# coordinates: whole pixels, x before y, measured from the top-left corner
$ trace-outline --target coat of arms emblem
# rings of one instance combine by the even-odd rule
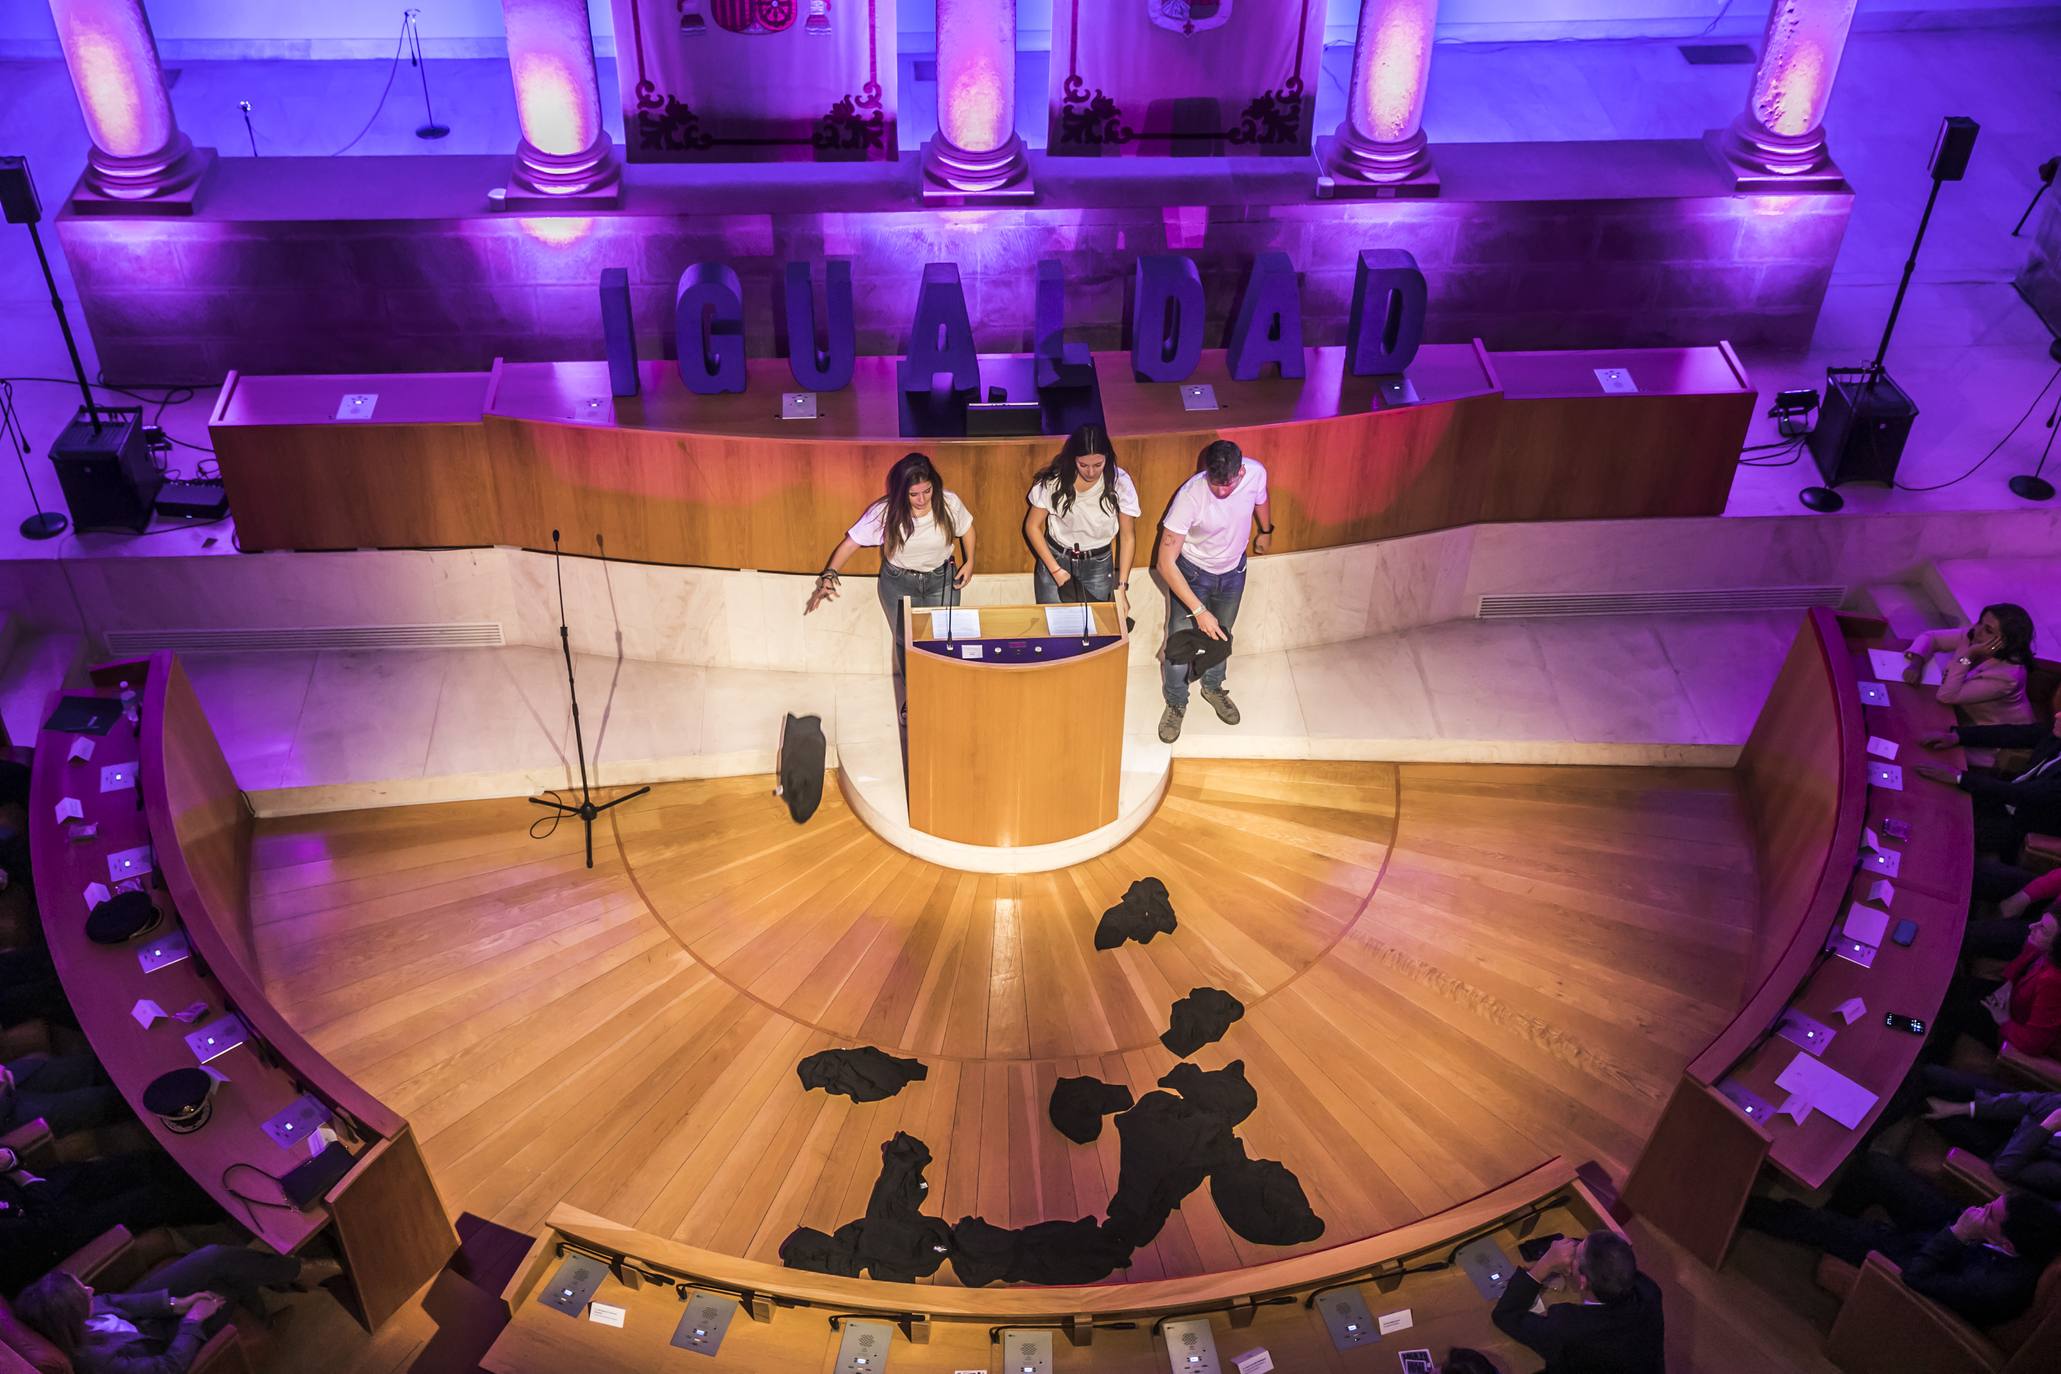
[[[1148,15],[1154,25],[1186,36],[1222,26],[1231,18],[1234,0],[1147,0]]]

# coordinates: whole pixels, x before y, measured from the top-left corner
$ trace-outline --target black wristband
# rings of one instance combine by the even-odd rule
[[[1274,528],[1270,526],[1263,526],[1259,527],[1259,534],[1270,536],[1274,532]]]

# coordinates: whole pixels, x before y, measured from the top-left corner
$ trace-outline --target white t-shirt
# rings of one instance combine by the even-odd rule
[[[1246,456],[1240,478],[1228,496],[1219,500],[1209,489],[1206,474],[1198,472],[1179,487],[1163,520],[1166,531],[1185,536],[1181,556],[1202,570],[1213,573],[1227,573],[1237,568],[1253,532],[1254,509],[1268,499],[1267,473],[1261,463]]]
[[[951,555],[952,539],[965,534],[973,525],[971,514],[955,493],[946,490],[941,501],[952,522],[950,533],[937,518],[939,503],[933,500],[930,520],[918,516],[909,535],[888,561],[895,566],[911,571],[930,572],[944,564]],[[847,531],[847,537],[861,547],[881,547],[884,543],[887,504],[883,499],[872,504]]]
[[[1058,510],[1058,479],[1033,485],[1028,498],[1031,505],[1048,512],[1044,536],[1054,548],[1078,547],[1085,550],[1102,548],[1114,542],[1118,532],[1118,513],[1134,517],[1140,515],[1140,506],[1134,484],[1127,473],[1115,468],[1114,492],[1118,512],[1111,512],[1102,500],[1111,469],[1106,467],[1104,474],[1092,487],[1076,493],[1071,508],[1062,514]]]

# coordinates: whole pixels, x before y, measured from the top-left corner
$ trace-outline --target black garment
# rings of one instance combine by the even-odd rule
[[[860,1103],[884,1100],[895,1095],[909,1082],[927,1079],[927,1067],[917,1060],[892,1056],[874,1047],[868,1046],[855,1049],[826,1050],[810,1055],[800,1062],[797,1070],[804,1089],[824,1088],[828,1092],[845,1095]]]
[[[198,1225],[221,1220],[221,1213],[205,1192],[169,1157],[154,1150],[71,1164],[53,1164],[33,1170],[39,1181],[23,1184],[0,1175],[0,1291],[9,1294],[38,1277],[91,1240],[119,1223],[136,1232],[160,1226]]]
[[[2041,1266],[1987,1246],[1959,1241],[1949,1229],[1962,1210],[1959,1204],[1906,1166],[1880,1153],[1868,1152],[1852,1164],[1827,1208],[1812,1208],[1793,1200],[1749,1199],[1741,1224],[1786,1239],[1803,1243],[1858,1266],[1873,1249],[1900,1265],[1905,1285],[1982,1327],[1996,1326],[2024,1312],[2033,1298]],[[1879,1203],[1890,1215],[1888,1223],[1861,1219],[1860,1212]]]
[[[0,948],[0,1027],[12,1026],[31,1019],[43,1019],[71,1026],[77,1025],[46,949],[38,947]],[[28,880],[17,874],[18,881]]]
[[[1297,1176],[1278,1161],[1246,1158],[1241,1144],[1237,1145],[1239,1159],[1219,1165],[1210,1176],[1211,1196],[1225,1224],[1238,1236],[1253,1243],[1279,1245],[1299,1244],[1317,1239],[1324,1233],[1325,1223],[1313,1213]]]
[[[1226,628],[1223,640],[1214,639],[1192,625],[1175,631],[1166,641],[1166,655],[1168,663],[1189,665],[1192,677],[1199,677],[1209,669],[1228,660],[1232,653],[1232,633]]]
[[[789,1234],[780,1247],[781,1261],[789,1267],[857,1277],[863,1269],[876,1281],[908,1282],[935,1274],[953,1245],[951,1229],[939,1218],[922,1215],[919,1210],[928,1193],[923,1174],[932,1156],[923,1142],[900,1131],[882,1146],[883,1163],[863,1218],[839,1228],[833,1236],[805,1226]]]
[[[962,1285],[979,1287],[998,1280],[1048,1285],[1096,1283],[1117,1270],[1130,1267],[1131,1246],[1092,1217],[1069,1221],[1049,1221],[1014,1230],[994,1226],[981,1217],[964,1217],[952,1228],[953,1268]]]
[[[1542,1317],[1529,1310],[1540,1294],[1541,1285],[1524,1269],[1516,1271],[1493,1310],[1492,1319],[1497,1328],[1545,1358],[1544,1374],[1665,1374],[1663,1299],[1658,1286],[1644,1273],[1635,1273],[1633,1292],[1611,1304],[1563,1303],[1550,1305]]]
[[[2019,841],[2026,834],[2051,834],[2061,830],[2061,762],[2038,777],[2022,781],[2015,780],[2061,754],[2061,739],[2048,726],[2034,725],[1958,726],[1955,733],[1962,744],[1990,748],[2031,748],[2030,761],[2009,777],[1972,769],[1962,774],[1961,787],[1975,799],[1980,831],[1992,842],[1986,846],[2008,861],[2015,858]]]
[[[1222,1037],[1228,1027],[1244,1015],[1244,1005],[1228,993],[1212,988],[1196,988],[1186,997],[1175,1003],[1171,1011],[1169,1030],[1160,1037],[1161,1043],[1178,1056],[1185,1058]]]
[[[824,781],[827,747],[819,716],[812,715],[797,717],[789,713],[783,720],[782,743],[778,760],[780,791],[794,821],[800,824],[810,819],[820,804]]]
[[[1120,1141],[1118,1185],[1108,1207],[1108,1228],[1135,1249],[1155,1239],[1173,1209],[1220,1165],[1241,1158],[1241,1149],[1224,1119],[1205,1108],[1165,1092],[1151,1092],[1115,1119]]]
[[[1119,903],[1104,912],[1093,940],[1097,950],[1115,949],[1128,939],[1148,944],[1157,934],[1172,934],[1178,926],[1164,883],[1156,876],[1133,881]]]
[[[1227,1127],[1236,1126],[1252,1114],[1258,1104],[1257,1093],[1245,1079],[1243,1059],[1233,1061],[1221,1070],[1207,1071],[1187,1061],[1177,1065],[1158,1081],[1159,1085],[1179,1092],[1183,1098],[1222,1118]]]
[[[1090,1143],[1100,1136],[1103,1116],[1125,1110],[1133,1105],[1133,1096],[1127,1085],[1110,1084],[1091,1076],[1061,1078],[1056,1082],[1048,1107],[1048,1115],[1054,1127],[1070,1140],[1078,1144]]]

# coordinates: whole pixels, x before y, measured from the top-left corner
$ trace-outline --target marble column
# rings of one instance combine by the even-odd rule
[[[1759,61],[1754,71],[1747,107],[1727,132],[1722,145],[1729,159],[1748,172],[1777,178],[1825,172],[1830,166],[1821,126],[1858,0],[1778,0],[1771,9]]]
[[[617,181],[620,166],[603,121],[590,20],[585,0],[502,0],[520,135],[515,157],[514,187],[544,196],[590,196]]]
[[[1439,0],[1362,0],[1356,34],[1346,116],[1333,137],[1320,141],[1320,195],[1436,194],[1436,185],[1421,125]]]
[[[196,148],[177,126],[150,24],[139,0],[49,0],[57,34],[90,139],[84,183],[88,197],[129,204],[140,210],[189,208],[194,188],[212,155]]]
[[[1023,199],[1031,193],[1027,152],[1015,128],[1016,0],[936,0],[936,30],[939,131],[923,148],[926,199]]]

